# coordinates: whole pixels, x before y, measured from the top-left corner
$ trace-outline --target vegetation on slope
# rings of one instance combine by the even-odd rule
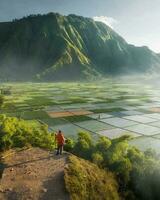
[[[76,155],[87,160],[89,160],[96,164],[101,168],[108,170],[116,175],[119,186],[119,191],[123,199],[138,200],[156,200],[160,198],[160,193],[159,189],[160,185],[160,175],[159,171],[160,163],[159,159],[153,151],[149,150],[144,153],[133,147],[128,144],[129,136],[123,136],[123,137],[111,140],[105,137],[100,137],[96,144],[92,139],[90,134],[81,132],[83,133],[79,133],[78,141],[70,142],[70,151]]]
[[[10,149],[10,148],[30,146],[39,147],[50,149],[53,149],[55,146],[54,136],[49,133],[48,134],[48,129],[49,128],[44,125],[42,125],[35,121],[27,121],[13,117],[6,117],[5,115],[1,115],[0,118],[0,151],[2,151]]]
[[[85,200],[89,199],[94,200],[100,200],[98,199],[105,200],[116,200],[120,199],[118,192],[118,184],[113,174],[107,170],[100,169],[99,167],[92,163],[88,161],[86,161],[75,156],[70,156],[69,158],[69,162],[68,167],[65,168],[65,181],[66,187],[70,195],[71,200],[80,200],[84,199]]]
[[[67,151],[72,153],[79,157],[89,161],[87,162],[81,159],[76,158],[73,156],[70,157],[70,163],[66,171],[65,179],[67,188],[70,193],[72,199],[98,199],[99,197],[102,199],[118,199],[121,197],[122,199],[139,200],[156,200],[160,198],[160,193],[159,189],[160,185],[160,171],[159,173],[160,163],[159,158],[153,151],[149,150],[145,152],[141,152],[137,148],[133,147],[128,144],[129,137],[125,136],[111,140],[106,137],[100,137],[98,141],[94,141],[89,133],[80,132],[77,140],[75,141],[68,139],[65,147]],[[12,148],[29,146],[40,147],[49,149],[53,149],[55,146],[54,136],[47,132],[49,128],[34,121],[27,121],[12,117],[7,117],[1,114],[0,119],[0,152]]]
[[[50,13],[46,15],[34,15],[10,22],[6,23],[0,23],[0,78],[10,80],[56,80],[74,80],[88,78],[92,78],[101,74],[114,74],[134,72],[145,72],[159,66],[160,61],[160,57],[146,47],[137,47],[127,44],[127,42],[109,27],[100,22],[96,22],[90,18],[86,18],[74,15],[64,16],[54,13]]]

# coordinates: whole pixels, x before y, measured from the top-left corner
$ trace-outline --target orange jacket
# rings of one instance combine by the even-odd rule
[[[57,135],[56,133],[56,140],[58,145],[63,145],[65,143],[65,139],[62,133],[58,133]]]

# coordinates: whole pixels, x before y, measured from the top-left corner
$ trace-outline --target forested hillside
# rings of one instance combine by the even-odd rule
[[[23,81],[28,80],[46,80],[50,81],[55,80],[77,80],[95,77],[101,75],[112,75],[133,73],[135,72],[142,73],[154,70],[159,68],[160,60],[160,56],[145,47],[137,47],[130,45],[121,37],[108,26],[100,22],[96,22],[90,18],[86,18],[74,15],[64,16],[58,14],[50,13],[46,15],[39,15],[26,17],[22,19],[11,22],[0,23],[0,80],[19,80]]]

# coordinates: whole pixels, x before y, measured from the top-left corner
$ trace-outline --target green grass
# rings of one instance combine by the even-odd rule
[[[27,119],[44,119],[49,118],[48,114],[44,111],[35,111],[31,112],[24,112],[24,115],[23,113],[22,118]]]
[[[117,107],[115,108],[105,108],[107,109],[103,108],[99,109],[89,110],[95,113],[108,113],[112,112],[125,111],[125,109]]]
[[[84,115],[79,115],[81,116],[72,116],[62,118],[70,122],[79,122],[84,121],[93,120],[93,119],[89,117]]]
[[[67,124],[68,122],[61,118],[43,118],[43,120],[42,121],[50,126],[54,126],[59,125]]]
[[[50,99],[46,97],[42,96],[36,96],[38,97],[34,97],[31,99],[23,101],[25,102],[25,103],[30,105],[33,106],[44,106],[55,105],[55,103]]]
[[[32,119],[46,119],[50,118],[46,112],[44,111],[25,111],[21,112],[17,112],[5,113],[6,115],[12,117],[16,117],[29,120]]]

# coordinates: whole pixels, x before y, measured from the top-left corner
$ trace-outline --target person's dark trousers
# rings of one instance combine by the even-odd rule
[[[62,155],[63,151],[63,145],[58,145],[57,150],[57,151],[56,155],[60,155],[58,154]]]

